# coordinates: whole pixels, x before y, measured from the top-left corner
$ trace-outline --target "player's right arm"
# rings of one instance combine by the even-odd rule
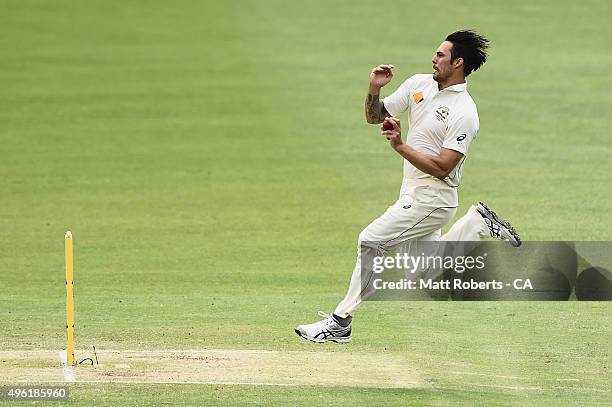
[[[384,106],[383,102],[379,99],[380,93],[380,89],[390,82],[393,76],[393,70],[394,66],[389,64],[384,64],[373,68],[370,74],[368,94],[365,103],[365,111],[366,121],[371,124],[378,124],[383,122],[385,118],[391,116]]]

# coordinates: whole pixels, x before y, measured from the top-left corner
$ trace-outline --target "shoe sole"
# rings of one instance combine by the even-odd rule
[[[294,329],[295,333],[302,338],[312,342],[315,343],[320,344],[328,342],[333,342],[341,344],[346,344],[351,342],[352,341],[352,337],[337,338],[323,339],[317,339],[306,336],[302,334],[300,330],[296,329]]]
[[[486,216],[491,220],[503,226],[515,240],[516,243],[512,246],[519,247],[522,243],[519,235],[511,224],[507,221],[501,218],[492,210],[486,206],[483,202],[479,202],[479,204],[486,212],[478,211],[482,214]]]

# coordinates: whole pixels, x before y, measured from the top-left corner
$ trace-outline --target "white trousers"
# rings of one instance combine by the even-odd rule
[[[361,289],[361,242],[388,242],[389,246],[402,242],[411,241],[478,241],[482,236],[489,236],[489,230],[483,218],[477,211],[475,206],[471,206],[466,215],[456,221],[446,235],[441,236],[441,228],[447,224],[455,214],[457,209],[457,194],[456,189],[439,180],[433,178],[414,180],[408,187],[403,189],[400,198],[381,216],[368,225],[359,235],[356,264],[350,282],[348,291],[345,298],[339,303],[334,312],[338,316],[345,317],[352,314],[362,302]]]

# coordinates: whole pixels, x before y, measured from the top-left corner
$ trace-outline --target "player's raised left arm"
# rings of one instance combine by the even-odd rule
[[[365,102],[365,115],[367,123],[372,124],[378,124],[383,122],[384,118],[390,116],[384,105],[379,98],[380,98],[380,89],[389,83],[393,77],[393,72],[394,66],[390,64],[382,64],[372,69],[369,78],[369,87]]]
[[[442,180],[450,174],[462,158],[463,154],[454,150],[443,148],[439,155],[433,155],[422,153],[403,143],[401,136],[401,129],[399,120],[392,118],[386,118],[384,122],[390,122],[393,126],[393,130],[383,130],[382,135],[386,137],[392,147],[403,157],[420,170]]]

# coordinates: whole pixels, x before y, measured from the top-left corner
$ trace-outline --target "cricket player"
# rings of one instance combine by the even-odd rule
[[[380,100],[380,90],[392,80],[394,66],[389,64],[380,65],[372,69],[369,79],[369,89],[365,104],[366,121],[371,124],[381,124],[382,133],[392,149],[404,158],[403,179],[398,200],[360,233],[356,264],[346,296],[330,315],[320,311],[321,321],[296,327],[295,331],[299,336],[317,343],[327,342],[346,343],[352,341],[352,315],[363,300],[361,290],[361,242],[405,241],[477,241],[486,235],[506,240],[515,247],[520,245],[520,239],[513,227],[482,203],[471,206],[467,213],[454,224],[446,235],[441,236],[441,230],[455,215],[458,205],[458,189],[468,149],[476,136],[480,124],[476,106],[467,90],[466,77],[485,64],[489,40],[472,30],[461,30],[448,35],[432,57],[433,73],[415,75],[409,78],[392,94]],[[408,112],[409,129],[404,143],[402,137],[399,115]]]

